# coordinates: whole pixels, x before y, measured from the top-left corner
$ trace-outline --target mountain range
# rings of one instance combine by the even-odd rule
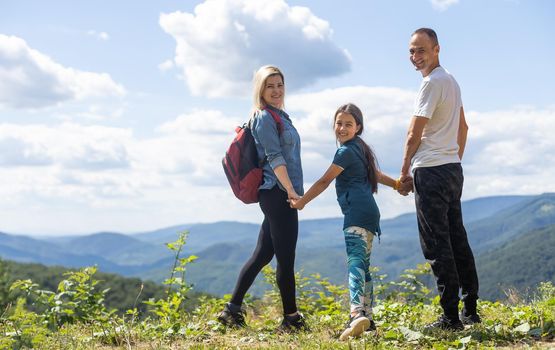
[[[196,261],[187,266],[187,280],[198,290],[220,295],[230,293],[241,266],[250,255],[256,243],[259,228],[257,224],[224,221],[207,224],[184,224],[153,231],[133,234],[124,234],[113,232],[101,232],[83,236],[45,237],[16,235],[0,232],[0,258],[8,260],[74,267],[97,265],[100,271],[120,274],[159,282],[167,278],[174,260],[172,253],[165,247],[165,243],[175,241],[181,231],[189,231],[183,254],[199,256]],[[543,240],[551,243],[555,234],[555,193],[530,196],[500,196],[479,198],[463,202],[463,215],[470,242],[476,257],[483,297],[493,299],[503,297],[502,288],[512,287],[525,288],[540,280],[553,280],[555,262],[549,245],[542,244]],[[345,248],[341,231],[343,218],[300,220],[296,268],[304,274],[318,273],[336,283],[345,283],[347,278]],[[380,267],[380,273],[393,280],[404,270],[424,261],[420,249],[415,214],[410,213],[381,221],[382,235],[380,240],[375,240],[372,255],[372,265]],[[532,272],[525,269],[536,256],[542,256],[541,274],[533,278],[517,275]],[[257,295],[266,287],[258,281],[250,292]],[[526,267],[516,269],[509,266],[517,261]]]

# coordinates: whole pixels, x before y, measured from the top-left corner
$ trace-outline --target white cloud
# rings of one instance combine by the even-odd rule
[[[0,165],[5,166],[39,166],[52,164],[52,158],[48,155],[44,145],[36,142],[27,142],[26,141],[8,134],[0,136]],[[4,133],[2,131],[0,128],[0,133]]]
[[[555,171],[555,141],[550,132],[555,129],[555,106],[543,109],[539,109],[532,107],[519,106],[511,109],[488,112],[470,112],[467,116],[470,127],[468,145],[463,164],[467,173],[472,174],[469,179],[470,186],[466,186],[467,193],[473,197],[488,195],[519,193],[532,193],[551,192],[555,191],[555,186],[551,184],[550,178]]]
[[[50,165],[55,165],[62,168],[88,170],[98,170],[128,167],[130,162],[126,144],[131,138],[131,132],[125,129],[111,128],[100,126],[82,126],[72,123],[64,123],[59,126],[0,124],[0,162],[5,166]]]
[[[362,111],[365,119],[363,139],[375,149],[381,168],[391,171],[398,167],[409,118],[412,112],[412,108],[415,92],[396,88],[356,86],[324,90],[316,93],[298,94],[290,96],[286,101],[286,105],[292,112],[299,111],[307,117],[296,120],[296,124],[302,137],[303,145],[303,152],[311,159],[326,159],[330,164],[336,149],[336,145],[332,128],[334,113],[339,106],[348,102],[356,104]],[[314,172],[311,166],[305,163],[306,171]]]
[[[158,67],[159,70],[165,72],[163,71],[167,71],[175,67],[173,60],[169,59],[159,64]]]
[[[36,184],[31,182],[24,193],[37,193],[43,198],[75,204],[76,198],[86,201],[98,212],[103,208],[116,207],[120,210],[144,210],[144,215],[150,215],[147,208],[154,202],[159,204],[161,209],[173,211],[172,207],[195,208],[191,216],[173,216],[167,223],[232,219],[251,221],[258,219],[259,211],[239,204],[230,191],[221,167],[221,159],[233,136],[235,126],[244,121],[242,117],[233,117],[216,110],[193,110],[159,126],[154,138],[136,139],[128,129],[81,127],[66,122],[55,128],[35,129],[22,128],[27,131],[23,139],[30,144],[33,135],[51,135],[37,138],[45,158],[51,159],[50,171],[34,171],[35,176],[43,176]],[[330,163],[335,151],[335,143],[331,128],[333,114],[338,105],[347,101],[357,102],[364,111],[367,120],[365,137],[374,147],[383,161],[382,167],[389,164],[395,167],[400,156],[406,117],[410,111],[414,92],[390,88],[373,88],[360,86],[327,90],[319,93],[292,95],[286,102],[292,117],[303,139],[303,164],[307,184],[316,180]],[[335,192],[331,189],[303,212],[303,218],[341,215],[335,201]],[[412,202],[404,198],[398,198],[390,191],[380,191],[378,199],[384,216],[390,216],[411,209]],[[88,158],[103,160],[104,169],[96,168],[87,163]],[[20,135],[22,131],[11,127],[4,135]],[[377,151],[384,142],[392,155]],[[96,144],[95,158],[88,154]],[[76,138],[64,139],[66,134],[75,134]],[[109,161],[123,160],[118,166]],[[67,154],[75,155],[69,160]],[[99,139],[100,135],[105,135],[105,139]],[[21,164],[13,164],[19,169]],[[164,222],[157,221],[161,227]]]
[[[453,5],[457,4],[460,1],[458,0],[430,0],[431,3],[433,8],[436,10],[440,11],[444,11],[446,10]]]
[[[130,129],[100,126],[85,126],[69,122],[53,126],[39,125],[0,124],[0,164],[4,170],[4,176],[13,175],[10,182],[19,183],[14,188],[24,192],[56,198],[70,196],[76,193],[92,202],[100,201],[109,194],[138,194],[149,188],[175,187],[177,182],[194,186],[224,186],[226,182],[220,162],[227,146],[233,137],[235,126],[242,122],[225,116],[220,111],[198,110],[178,116],[175,120],[162,124],[154,137],[141,139],[135,137]],[[20,177],[22,173],[26,179],[37,178],[37,182],[30,180],[25,187]],[[37,185],[46,181],[50,185],[42,187]]]
[[[23,39],[13,36],[0,35],[0,106],[30,109],[56,105],[62,102],[81,99],[115,96],[120,97],[126,94],[124,87],[118,84],[106,73],[97,73],[82,71],[69,67],[65,67],[55,62],[49,57],[42,53],[29,47]]]
[[[176,12],[160,15],[160,25],[166,32],[174,37],[177,42],[175,64],[182,69],[187,84],[193,94],[213,97],[230,96],[246,96],[250,91],[253,72],[264,64],[275,64],[284,70],[288,87],[293,89],[311,84],[320,78],[342,74],[350,69],[350,59],[348,53],[331,41],[333,32],[328,22],[317,17],[306,7],[290,6],[282,0],[207,0],[195,7],[194,13]]]
[[[362,137],[374,149],[382,171],[394,177],[398,175],[405,135],[411,115],[415,92],[396,88],[359,86],[332,89],[311,93],[290,95],[286,101],[286,105],[301,136],[302,142],[302,155],[305,190],[320,177],[331,163],[337,147],[332,127],[334,114],[340,105],[350,102],[355,104],[362,110],[364,117],[364,130]],[[389,217],[413,210],[414,206],[412,197],[401,197],[391,189],[381,186],[376,197],[382,217]],[[304,209],[301,215],[304,218],[314,218],[330,216],[339,217],[341,213],[336,202],[334,189],[330,187],[324,194]]]
[[[96,30],[89,30],[87,33],[88,35],[93,36],[98,39],[104,41],[106,41],[110,39],[110,37],[108,33],[101,31],[103,32],[94,31]]]
[[[191,113],[180,115],[173,121],[165,123],[158,128],[160,136],[143,144],[142,147],[156,149],[156,154],[152,154],[152,162],[159,164],[164,171],[173,172],[182,172],[186,173],[191,184],[220,185],[226,185],[221,164],[221,160],[234,135],[234,128],[243,122],[228,116],[217,110],[196,110]],[[144,148],[145,153],[150,152]]]
[[[130,129],[62,123],[56,126],[0,124],[0,183],[1,211],[8,214],[2,228],[9,231],[11,227],[37,232],[53,232],[60,228],[59,222],[64,221],[64,230],[113,230],[136,231],[183,223],[225,220],[258,221],[261,213],[253,206],[243,206],[233,195],[224,176],[220,161],[234,135],[233,128],[244,121],[216,110],[193,110],[159,126],[152,137],[138,138]],[[549,108],[518,107],[492,112],[466,111],[470,128],[467,149],[464,159],[465,181],[464,197],[468,199],[483,196],[509,194],[535,194],[555,190],[550,180],[555,170],[555,140],[550,133],[555,127],[555,107]],[[375,150],[383,170],[393,176],[398,174],[406,131],[411,116],[414,91],[391,88],[357,86],[325,90],[317,93],[291,95],[286,101],[287,109],[302,138],[302,156],[305,179],[305,189],[322,175],[332,161],[336,147],[332,130],[333,113],[339,105],[349,101],[358,104],[365,116],[365,139]],[[413,210],[413,197],[401,197],[392,190],[381,186],[376,198],[383,217],[389,217]],[[331,187],[303,211],[300,218],[337,217],[341,215],[335,199],[335,191]],[[15,211],[16,206],[26,211]],[[72,222],[66,223],[70,214]]]
[[[549,108],[517,107],[501,111],[486,112],[466,111],[467,120],[470,127],[467,146],[463,162],[465,173],[465,185],[463,197],[467,199],[491,195],[532,194],[555,191],[555,187],[549,179],[555,171],[555,139],[551,136],[555,127],[555,106]],[[412,113],[413,100],[415,92],[398,89],[360,86],[325,90],[320,92],[289,96],[286,104],[301,135],[303,146],[303,166],[306,184],[318,179],[331,163],[336,147],[332,130],[333,114],[338,106],[347,102],[353,102],[361,108],[365,117],[365,131],[362,136],[374,149],[383,171],[394,177],[398,175],[406,133]],[[413,201],[399,196],[383,186],[376,198],[384,217],[390,217],[413,209]],[[326,212],[322,207],[333,209],[329,204],[335,199],[330,196],[327,203],[314,203],[313,208],[307,208],[304,215],[311,217],[322,217]]]
[[[17,227],[16,231],[61,233],[101,230],[121,230],[128,231],[160,227],[181,222],[206,221],[216,212],[252,219],[253,209],[240,206],[229,209],[236,201],[229,191],[220,162],[226,148],[233,136],[235,126],[241,122],[225,116],[219,111],[198,110],[181,116],[160,126],[156,135],[149,138],[136,138],[129,129],[99,126],[85,126],[72,123],[63,123],[55,126],[37,125],[0,124],[0,180],[3,184],[0,188],[0,209],[10,218],[3,222],[2,229],[10,231],[10,227]],[[14,210],[15,206],[26,210]]]
[[[471,170],[475,172],[485,172],[479,165],[484,163],[488,164],[487,168],[489,173],[521,174],[525,175],[535,173],[543,169],[549,168],[549,164],[555,164],[555,138],[550,137],[549,131],[555,129],[555,107],[540,110],[530,107],[521,106],[510,109],[483,113],[477,112],[469,113],[467,117],[470,126],[468,162],[477,166]]]

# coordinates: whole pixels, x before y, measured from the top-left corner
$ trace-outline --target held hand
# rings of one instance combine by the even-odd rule
[[[288,199],[288,201],[295,200],[297,200],[301,198],[296,192],[294,189],[290,189],[292,190],[287,191]]]
[[[402,180],[398,190],[400,194],[404,195],[408,195],[408,193],[413,192],[414,192],[414,188],[413,179],[411,176],[409,176]]]
[[[411,182],[412,180],[412,175],[411,177],[409,173],[401,173],[399,179],[401,182],[402,183],[403,183],[410,180]]]
[[[295,209],[302,210],[304,207],[304,205],[301,205],[299,199],[289,199],[290,207]]]
[[[412,190],[413,192],[413,180],[411,176],[409,175],[404,175],[402,174],[396,182],[396,186],[395,188],[400,195],[407,196]]]

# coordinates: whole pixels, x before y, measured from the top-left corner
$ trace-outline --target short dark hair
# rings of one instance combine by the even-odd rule
[[[432,29],[423,27],[416,30],[415,30],[411,36],[416,34],[420,34],[424,33],[425,34],[430,38],[434,45],[435,46],[439,44],[438,39],[436,32]]]

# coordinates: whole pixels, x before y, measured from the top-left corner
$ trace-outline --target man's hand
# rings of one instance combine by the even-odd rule
[[[398,189],[398,193],[404,196],[408,195],[409,193],[414,191],[413,183],[413,179],[410,175],[400,176],[400,184]]]

